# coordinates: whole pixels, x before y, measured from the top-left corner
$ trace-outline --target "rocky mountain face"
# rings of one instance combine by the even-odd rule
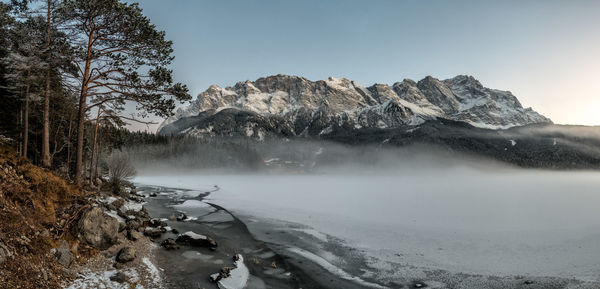
[[[186,134],[196,136],[246,136],[260,139],[271,136],[324,136],[340,129],[345,131],[372,128],[384,129],[420,125],[430,120],[445,119],[464,122],[476,127],[494,129],[540,123],[552,123],[549,119],[528,108],[524,108],[511,92],[487,88],[471,76],[460,75],[446,80],[439,80],[429,76],[417,82],[406,79],[391,86],[384,84],[376,84],[366,88],[348,79],[331,78],[314,82],[302,77],[282,75],[276,75],[238,83],[231,87],[222,88],[213,84],[188,106],[178,109],[175,115],[164,121],[159,128],[159,133],[166,135]]]

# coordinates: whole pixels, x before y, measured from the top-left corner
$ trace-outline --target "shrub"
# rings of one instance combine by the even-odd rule
[[[131,161],[129,155],[123,152],[119,151],[113,151],[105,160],[106,166],[108,170],[108,182],[113,193],[119,193],[121,189],[123,182],[130,179],[136,175],[136,170]]]

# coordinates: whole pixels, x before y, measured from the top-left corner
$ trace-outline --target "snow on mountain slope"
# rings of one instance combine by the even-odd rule
[[[331,77],[326,80],[311,81],[299,76],[276,75],[250,81],[240,82],[231,87],[223,88],[213,85],[199,95],[189,106],[180,108],[160,125],[159,132],[165,134],[193,133],[198,135],[213,134],[227,134],[232,135],[234,131],[244,131],[246,136],[261,135],[268,134],[274,127],[283,127],[295,135],[317,135],[330,132],[334,127],[367,128],[388,128],[403,125],[417,125],[431,119],[444,118],[466,122],[475,126],[495,129],[537,123],[550,123],[550,120],[529,108],[523,108],[518,100],[511,92],[486,88],[478,81],[470,76],[461,75],[442,81],[429,76],[418,82],[406,80],[391,85],[376,84],[366,88],[349,79]],[[214,131],[215,123],[204,119],[224,112],[235,114],[229,118],[233,126],[245,126],[244,130],[220,127],[220,131]],[[249,118],[244,114],[244,123],[240,123],[240,118],[234,115],[240,112],[247,112],[254,115]],[[191,121],[179,121],[200,115],[204,117]],[[279,118],[272,122],[273,117]]]

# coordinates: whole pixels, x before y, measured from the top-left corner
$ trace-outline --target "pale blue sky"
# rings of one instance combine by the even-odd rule
[[[460,74],[473,75],[488,87],[512,91],[523,103],[548,116],[558,123],[587,124],[600,124],[600,1],[326,1],[322,0],[266,1],[143,0],[139,3],[147,16],[174,41],[175,59],[173,66],[177,80],[186,83],[194,97],[211,84],[226,86],[242,81],[279,73],[304,76],[312,80],[324,79],[329,76],[346,77],[366,86],[376,83],[392,83],[407,78],[418,80],[428,75],[443,79]]]

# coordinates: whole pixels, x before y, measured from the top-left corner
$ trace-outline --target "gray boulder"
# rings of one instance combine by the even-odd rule
[[[194,232],[189,231],[180,235],[179,235],[175,241],[180,244],[201,247],[216,248],[218,243],[211,238],[207,236],[194,233]]]
[[[120,263],[124,263],[129,262],[134,260],[136,256],[136,253],[134,249],[130,247],[123,247],[118,253],[116,257],[116,261]]]
[[[55,248],[54,253],[57,259],[57,262],[67,268],[71,265],[73,258],[73,256],[69,248],[69,244],[66,241],[62,240],[57,248]]]
[[[127,233],[127,238],[132,241],[136,241],[140,239],[141,237],[141,236],[137,231],[133,230],[128,230]]]
[[[119,227],[119,222],[114,218],[104,213],[102,209],[94,207],[83,214],[78,223],[79,235],[80,241],[84,242],[93,247],[101,250],[105,250],[117,242]]]

